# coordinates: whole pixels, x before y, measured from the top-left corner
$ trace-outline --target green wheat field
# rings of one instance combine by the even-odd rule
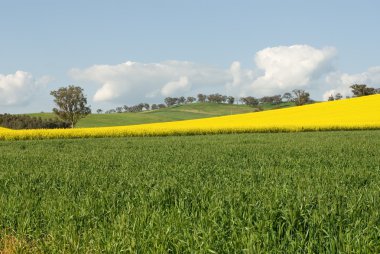
[[[0,253],[107,253],[380,253],[380,131],[344,131],[338,132],[243,134],[201,136],[31,141],[0,142]]]

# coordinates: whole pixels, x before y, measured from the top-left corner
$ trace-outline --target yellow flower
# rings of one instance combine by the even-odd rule
[[[233,133],[250,132],[283,132],[306,131],[335,130],[374,129],[380,129],[380,95],[373,95],[364,97],[335,101],[318,103],[297,107],[251,113],[208,118],[173,122],[158,123],[113,127],[62,129],[12,130],[0,128],[0,140],[18,140],[37,139],[70,138],[111,137],[146,136],[184,135],[203,134]]]

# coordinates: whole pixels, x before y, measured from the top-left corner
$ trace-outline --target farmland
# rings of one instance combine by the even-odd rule
[[[219,116],[237,114],[253,112],[256,109],[245,105],[208,103],[193,103],[191,104],[178,105],[160,109],[135,113],[105,114],[92,114],[83,119],[78,123],[77,127],[81,128],[94,127],[123,126],[127,125],[174,121],[195,119]],[[275,108],[281,108],[294,106],[294,103],[289,102],[289,103],[284,102],[278,105],[272,105],[268,103],[263,104],[262,107],[265,110],[269,110]],[[54,113],[34,113],[28,115],[45,119],[55,117]]]
[[[96,127],[121,126],[127,125],[163,122],[167,122],[183,120],[195,119],[218,116],[247,113],[254,111],[256,109],[245,105],[237,105],[210,103],[194,103],[190,104],[178,105],[160,109],[133,113],[97,114],[92,114],[83,119],[78,123],[77,127],[81,128]],[[54,113],[34,113],[29,115],[46,119],[55,117]],[[265,104],[263,108],[266,109],[270,109],[276,107],[283,107],[294,106],[290,103],[282,103],[279,105],[275,105]]]
[[[380,196],[380,131],[347,131],[338,132],[266,133],[202,136],[86,139],[62,140],[0,141],[0,251],[28,253],[120,253],[124,252],[151,253],[317,253],[380,253]]]
[[[323,130],[361,130],[380,129],[380,95],[368,96],[350,99],[312,104],[299,107],[295,107],[251,113],[206,118],[181,121],[110,127],[42,130],[44,129],[30,130],[0,131],[0,140],[44,139],[65,138],[113,137],[154,136],[183,135],[208,134],[235,133],[274,132],[320,131]]]

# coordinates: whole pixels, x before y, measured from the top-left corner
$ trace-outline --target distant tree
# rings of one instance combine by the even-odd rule
[[[245,104],[252,107],[257,106],[259,104],[259,100],[254,97],[250,96],[246,97],[244,97],[240,98],[240,101]]]
[[[116,110],[115,109],[111,109],[106,111],[105,110],[105,114],[111,114],[116,113]]]
[[[281,95],[275,95],[273,96],[265,96],[259,99],[259,102],[262,103],[278,104],[281,103],[282,99]]]
[[[223,95],[222,98],[222,103],[226,103],[228,99],[229,98],[225,95]]]
[[[210,102],[215,103],[222,103],[226,101],[227,99],[227,97],[222,95],[218,93],[214,93],[216,94],[211,94],[207,96],[207,100]]]
[[[186,103],[192,103],[197,100],[196,99],[196,98],[191,96],[189,96],[188,98],[187,96]]]
[[[124,112],[129,112],[129,106],[125,105],[123,107]]]
[[[143,111],[143,110],[145,106],[145,104],[143,103],[138,103],[140,104],[136,105],[136,109],[138,109],[135,111],[139,112]]]
[[[375,88],[370,87],[366,87],[368,86],[364,84],[355,84],[350,86],[351,90],[352,88],[352,93],[353,93],[355,97],[359,97],[364,96],[375,94],[376,92]]]
[[[178,98],[177,103],[180,104],[184,104],[186,102],[186,98],[183,96],[182,96]]]
[[[151,110],[157,110],[159,108],[157,104],[152,104],[151,106]]]
[[[99,114],[100,114],[104,111],[101,109],[97,109],[96,113],[97,112]]]
[[[201,94],[201,93],[197,95],[198,101],[198,102],[202,103],[206,102],[207,96],[208,95]]]
[[[33,117],[26,115],[16,115],[4,114],[0,114],[0,126],[2,126],[6,128],[15,129],[45,129],[64,128],[68,128],[70,127],[70,123],[61,121],[57,118],[51,119],[43,119],[40,117]]]
[[[178,100],[178,98],[166,97],[164,101],[165,101],[165,102],[168,107],[172,106],[176,104]]]
[[[232,96],[228,96],[227,99],[227,103],[230,104],[234,104],[235,98]]]
[[[286,102],[290,102],[293,98],[292,94],[288,92],[287,92],[283,94],[282,98],[286,100]]]
[[[85,117],[92,112],[89,106],[87,106],[87,98],[84,96],[82,87],[76,86],[71,85],[67,87],[62,87],[57,90],[50,91],[50,94],[54,97],[54,101],[58,108],[53,108],[53,112],[61,119],[70,123],[72,129],[80,119]]]
[[[335,100],[340,100],[344,97],[340,94],[342,93],[337,93],[335,96]]]
[[[328,97],[328,101],[334,101],[335,99],[333,95],[332,94]]]
[[[165,108],[167,106],[164,104],[159,104],[157,105],[159,109]]]
[[[123,111],[123,107],[116,107],[116,109],[115,109],[117,113],[122,113]]]
[[[380,88],[376,88],[378,89],[375,89],[375,93],[378,94],[380,94]]]
[[[310,102],[310,94],[307,92],[301,89],[296,89],[292,91],[294,95],[293,101],[294,101],[297,106],[300,106]]]
[[[272,104],[280,104],[282,101],[282,96],[280,95],[275,95],[273,96],[272,97]]]
[[[150,110],[150,105],[148,103],[144,103],[144,109],[146,110]]]

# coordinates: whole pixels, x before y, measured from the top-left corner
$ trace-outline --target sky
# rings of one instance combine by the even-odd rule
[[[305,89],[316,100],[324,100],[331,94],[351,95],[349,86],[355,83],[361,83],[380,88],[380,35],[378,27],[380,23],[380,0],[320,0],[316,1],[294,0],[233,1],[193,0],[161,1],[95,0],[67,1],[49,0],[0,0],[0,113],[50,112],[54,106],[50,91],[70,85],[75,85],[83,88],[93,111],[99,108],[105,110],[124,105],[133,105],[140,102],[161,103],[166,96],[194,96],[199,93],[220,93],[237,97],[244,96],[258,97],[279,94],[297,89]]]

